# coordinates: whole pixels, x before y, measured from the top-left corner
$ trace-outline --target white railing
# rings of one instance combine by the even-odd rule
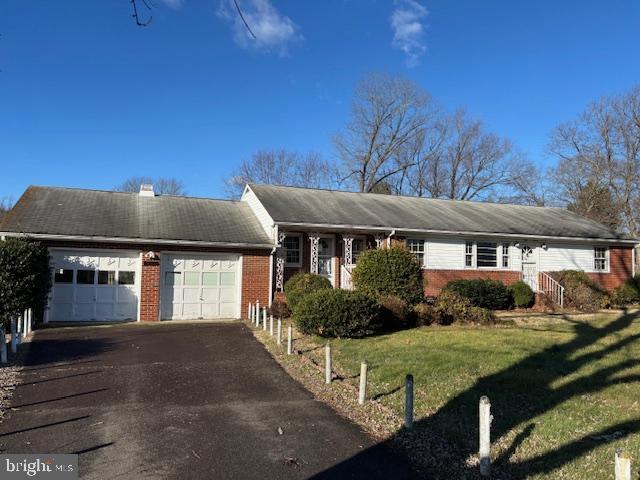
[[[349,264],[347,265],[341,265],[340,286],[341,288],[349,290],[353,290],[354,288],[352,277],[352,273],[355,266],[354,264]]]
[[[564,297],[564,287],[549,275],[544,272],[539,272],[539,290],[549,296],[552,301],[557,304],[563,309]]]

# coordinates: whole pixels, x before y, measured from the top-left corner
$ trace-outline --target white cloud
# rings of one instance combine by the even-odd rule
[[[244,17],[255,38],[250,34],[238,12],[233,0],[221,0],[218,16],[232,25],[234,40],[241,48],[252,49],[267,52],[275,52],[282,56],[287,54],[289,45],[301,40],[302,36],[299,32],[299,28],[290,18],[279,13],[269,0],[237,0]]]
[[[411,67],[417,65],[421,56],[425,53],[427,49],[424,38],[425,25],[423,21],[429,12],[425,7],[416,0],[395,0],[396,7],[393,12],[390,20],[394,35],[392,45],[405,53],[407,66]]]

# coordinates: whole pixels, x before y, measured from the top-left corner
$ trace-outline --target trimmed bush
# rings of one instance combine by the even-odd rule
[[[564,307],[571,308],[588,312],[598,311],[606,302],[606,294],[599,285],[588,276],[585,272],[573,270],[565,270],[563,271],[548,273],[565,288],[564,295]]]
[[[338,289],[323,289],[305,295],[299,304],[294,310],[293,318],[299,331],[305,334],[315,334],[325,337],[361,337],[375,332],[378,327],[378,318],[379,310],[375,299],[361,292]]]
[[[410,304],[416,304],[424,298],[424,281],[421,268],[414,255],[402,247],[395,246],[393,247],[366,251],[359,258],[353,273],[353,280],[357,289],[363,292],[376,297],[392,295],[399,297]]]
[[[390,329],[395,329],[408,325],[412,310],[409,304],[403,299],[397,296],[391,295],[378,297],[378,303],[380,311],[380,317],[384,326]]]
[[[495,310],[501,310],[511,308],[512,304],[512,300],[511,295],[504,284],[501,281],[486,279],[461,280],[448,281],[443,290],[453,291],[470,301],[473,306]]]
[[[486,308],[474,306],[469,299],[464,297],[453,290],[442,290],[435,303],[434,310],[437,323],[444,325],[448,325],[454,323],[461,323],[490,324],[496,322],[492,312]]]
[[[413,307],[413,316],[415,323],[416,327],[427,326],[433,324],[436,320],[436,314],[434,306],[426,303],[419,303]]]
[[[0,323],[7,323],[11,317],[19,316],[26,308],[34,308],[34,318],[39,318],[44,310],[48,293],[51,285],[50,257],[47,248],[40,243],[27,239],[8,238],[4,241],[0,241]]]
[[[289,318],[292,312],[287,303],[288,302],[278,299],[274,299],[269,309],[269,314],[276,318]]]
[[[284,287],[287,303],[291,310],[295,310],[297,306],[304,297],[306,295],[313,292],[324,289],[332,289],[331,282],[326,278],[314,274],[302,272],[298,272],[291,277],[285,284]]]
[[[535,300],[535,294],[531,288],[526,283],[522,281],[518,281],[508,286],[507,289],[512,297],[515,307],[522,308],[527,308],[533,305]]]
[[[610,296],[610,301],[611,305],[619,307],[624,307],[628,305],[638,303],[640,300],[640,294],[631,280],[624,284],[612,290]]]

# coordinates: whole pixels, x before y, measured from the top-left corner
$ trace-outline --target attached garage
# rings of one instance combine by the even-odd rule
[[[58,322],[71,321],[101,321],[134,320],[138,319],[138,309],[140,277],[140,253],[133,251],[122,251],[52,250],[51,254],[53,266],[53,285],[50,301],[49,320]]]
[[[241,277],[241,256],[232,254],[163,254],[161,281],[161,319],[170,320],[236,318],[240,317]]]

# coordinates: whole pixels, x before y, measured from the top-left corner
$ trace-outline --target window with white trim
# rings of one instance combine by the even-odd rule
[[[288,235],[284,238],[283,245],[285,252],[285,264],[288,266],[301,266],[302,261],[301,242],[301,235]]]
[[[502,246],[502,267],[505,268],[509,268],[510,264],[509,255],[509,243],[503,243]]]
[[[465,266],[468,267],[473,267],[474,265],[474,243],[468,240],[465,244]]]
[[[608,270],[608,247],[594,247],[594,269],[597,271],[604,271]]]
[[[424,239],[407,239],[407,247],[410,252],[413,253],[421,266],[424,266],[425,243]]]
[[[493,268],[497,267],[498,249],[497,243],[493,242],[477,242],[476,249],[476,266],[479,268]]]

